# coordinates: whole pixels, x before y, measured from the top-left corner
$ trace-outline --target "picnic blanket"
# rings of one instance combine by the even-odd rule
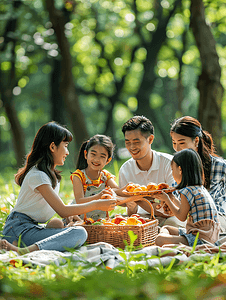
[[[165,247],[151,246],[143,248],[139,250],[131,251],[124,251],[117,249],[111,245],[106,243],[100,243],[84,246],[75,251],[71,252],[67,251],[63,252],[44,250],[35,251],[24,255],[20,255],[13,251],[7,251],[1,250],[0,257],[0,261],[5,262],[9,262],[13,265],[20,260],[22,260],[23,264],[30,264],[33,266],[39,266],[43,267],[52,264],[59,266],[66,266],[68,262],[68,259],[75,261],[80,265],[90,265],[91,269],[102,267],[110,269],[113,269],[118,266],[131,256],[140,257],[139,261],[137,259],[130,261],[130,265],[137,265],[135,264],[143,265],[149,268],[156,267],[160,265],[165,266],[171,263],[172,259],[174,259],[174,263],[178,264],[192,260],[197,260],[203,256],[210,256],[221,251],[221,255],[226,255],[226,242],[218,247],[205,244],[196,247],[195,251],[191,254],[192,248],[184,245],[177,246],[173,245],[169,245]]]

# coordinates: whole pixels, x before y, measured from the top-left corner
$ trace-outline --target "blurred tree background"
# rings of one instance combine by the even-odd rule
[[[1,170],[21,166],[30,148],[35,134],[41,125],[49,121],[54,120],[66,126],[73,132],[74,142],[70,147],[71,155],[67,158],[66,166],[73,171],[78,150],[83,140],[97,133],[110,135],[116,145],[116,157],[119,149],[124,147],[124,140],[121,131],[121,126],[127,119],[136,114],[143,114],[153,122],[155,129],[155,140],[152,147],[157,150],[173,153],[169,132],[171,123],[174,119],[183,115],[189,115],[199,119],[205,129],[212,133],[219,154],[226,158],[226,101],[224,91],[226,84],[226,0],[13,0],[1,0],[0,5],[0,162]]]

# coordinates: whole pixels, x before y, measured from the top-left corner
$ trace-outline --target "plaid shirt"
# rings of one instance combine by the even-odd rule
[[[218,211],[218,213],[225,215],[226,215],[226,161],[223,159],[219,157],[211,156],[210,154],[211,160],[211,167],[210,182],[210,186],[209,190],[208,190],[214,201]]]
[[[208,191],[212,197],[216,206],[217,210],[220,215],[226,215],[226,161],[222,158],[210,155],[211,159],[211,164],[210,183],[210,187]],[[175,196],[179,197],[178,191],[174,191]],[[176,187],[178,183],[174,182],[173,186]]]
[[[214,202],[212,198],[209,193],[204,186],[188,186],[190,187],[186,187],[179,190],[179,193],[184,195],[186,198],[190,206],[189,214],[193,217],[193,222],[196,222],[200,220],[207,219],[213,220],[219,223],[217,210]]]

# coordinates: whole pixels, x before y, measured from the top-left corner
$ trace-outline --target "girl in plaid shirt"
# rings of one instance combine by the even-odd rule
[[[205,179],[204,185],[212,197],[215,203],[219,216],[220,223],[221,227],[221,231],[226,232],[226,161],[222,158],[216,155],[215,150],[214,144],[210,133],[202,129],[200,122],[196,119],[192,117],[188,116],[184,116],[174,121],[171,127],[170,134],[172,139],[173,147],[176,152],[187,148],[191,148],[198,152],[202,161],[204,171]]]
[[[175,197],[172,193],[167,194],[163,192],[154,196],[169,207],[172,212],[179,220],[184,221],[187,219],[186,229],[167,226],[162,227],[155,243],[160,246],[167,244],[179,244],[181,243],[186,245],[193,246],[197,232],[199,232],[199,236],[197,244],[201,244],[204,242],[216,243],[218,239],[220,230],[217,210],[214,202],[207,189],[203,186],[204,178],[202,163],[200,157],[196,151],[192,149],[185,149],[176,153],[174,156],[171,164],[173,176],[177,184],[176,188],[179,193],[179,199]]]

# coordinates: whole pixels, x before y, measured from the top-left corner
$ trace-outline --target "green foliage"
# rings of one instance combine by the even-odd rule
[[[144,255],[134,254],[130,252],[129,259],[122,250],[121,256],[124,260],[120,267],[110,270],[103,267],[96,267],[89,263],[82,266],[74,260],[67,259],[67,267],[51,264],[45,267],[33,266],[31,264],[23,265],[21,261],[14,258],[12,253],[12,264],[0,263],[0,279],[2,295],[6,300],[10,297],[16,299],[34,299],[38,298],[51,299],[113,299],[160,299],[164,298],[169,299],[187,299],[191,300],[196,299],[224,299],[226,275],[226,259],[219,254],[212,257],[207,256],[198,258],[187,263],[182,263],[178,265],[173,258],[169,265],[164,267],[160,264],[158,268],[150,268],[138,262],[145,259]]]
[[[65,32],[70,44],[70,52],[72,57],[74,82],[87,125],[90,136],[99,133],[109,133],[121,148],[124,144],[121,129],[122,124],[138,110],[139,104],[137,98],[137,93],[142,82],[145,69],[154,68],[155,80],[153,89],[148,96],[149,101],[146,115],[152,119],[151,109],[153,109],[159,124],[154,124],[160,142],[155,144],[156,150],[172,152],[171,144],[161,136],[160,124],[168,133],[170,121],[179,115],[189,115],[197,117],[199,94],[196,86],[198,77],[200,73],[200,62],[199,53],[192,34],[189,29],[190,15],[190,0],[183,1],[169,20],[166,30],[166,39],[159,52],[156,61],[150,63],[148,58],[151,52],[150,45],[155,33],[164,20],[168,17],[176,2],[172,0],[157,2],[153,0],[107,1],[79,1],[73,0],[67,1],[60,0],[54,1],[56,8],[64,11],[67,19],[65,26]],[[53,63],[55,59],[60,60],[61,56],[54,31],[51,26],[45,5],[45,1],[38,0],[34,1],[24,0],[18,10],[14,14],[12,2],[2,1],[0,7],[0,50],[5,41],[3,35],[6,24],[11,16],[17,17],[17,26],[16,31],[10,33],[16,38],[15,59],[17,85],[13,91],[15,106],[26,137],[25,145],[28,150],[38,128],[44,123],[52,119],[51,112],[52,108],[49,100],[50,90],[50,79],[53,69]],[[226,54],[225,31],[226,9],[224,0],[210,1],[205,0],[206,20],[210,25],[216,41],[222,75],[221,81],[224,88],[226,83],[225,76]],[[11,139],[10,126],[0,99],[0,134],[1,168],[17,165]],[[0,68],[5,79],[9,76],[14,58],[11,52],[10,42],[1,53],[0,60]],[[180,112],[178,102],[177,86],[180,73],[184,90]],[[222,108],[223,130],[223,137],[226,130],[226,103],[224,94]],[[109,115],[113,118],[113,126],[109,130],[106,126]],[[71,128],[66,112],[65,124]],[[226,153],[225,141],[222,139],[222,146]]]

